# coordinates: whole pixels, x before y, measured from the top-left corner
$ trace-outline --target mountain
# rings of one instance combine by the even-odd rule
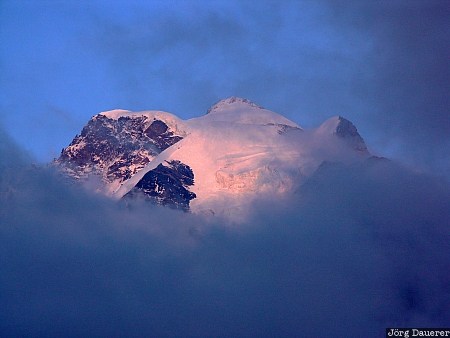
[[[95,115],[75,138],[67,148],[63,149],[60,156],[56,161],[68,175],[77,179],[86,180],[93,177],[98,177],[101,184],[98,188],[107,194],[111,194],[125,181],[142,169],[160,153],[185,137],[186,133],[181,127],[183,122],[171,114],[158,111],[150,111],[135,113],[124,110],[114,110]]]
[[[364,141],[353,124],[341,116],[331,117],[316,129],[305,130],[297,124],[281,115],[266,109],[246,99],[232,97],[216,102],[205,115],[187,120],[182,120],[167,112],[155,111],[132,112],[124,110],[115,110],[101,113],[94,116],[55,161],[66,174],[82,182],[97,181],[97,190],[118,199],[143,198],[156,203],[194,212],[210,214],[243,215],[248,205],[255,199],[285,195],[294,191],[324,162],[348,162],[364,160],[370,156]]]

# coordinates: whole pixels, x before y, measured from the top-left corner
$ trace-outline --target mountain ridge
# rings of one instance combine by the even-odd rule
[[[249,100],[236,97],[231,97],[214,103],[204,116],[183,120],[170,113],[159,111],[132,112],[127,110],[114,110],[100,113],[91,118],[80,134],[76,136],[69,146],[63,149],[60,157],[54,161],[67,175],[83,182],[93,175],[101,180],[99,192],[118,199],[141,195],[155,203],[200,213],[209,212],[214,214],[240,213],[245,213],[245,208],[255,199],[264,196],[274,197],[291,192],[324,161],[358,161],[370,156],[364,141],[353,124],[341,116],[332,117],[315,129],[305,130],[296,123]]]

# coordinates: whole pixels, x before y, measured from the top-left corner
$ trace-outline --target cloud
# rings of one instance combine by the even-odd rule
[[[165,109],[185,117],[199,116],[216,100],[232,95],[247,97],[268,108],[283,114],[306,127],[316,126],[332,115],[341,114],[353,121],[359,128],[375,152],[399,158],[417,167],[445,174],[450,167],[448,159],[441,156],[449,146],[448,111],[449,48],[446,39],[448,35],[448,7],[445,1],[421,2],[340,2],[334,1],[308,2],[288,1],[280,3],[261,1],[256,4],[247,2],[207,5],[202,2],[183,8],[183,15],[175,8],[148,11],[144,8],[129,21],[108,20],[105,16],[95,26],[92,43],[100,59],[107,63],[126,107]]]
[[[446,20],[449,14],[449,9],[445,1],[419,2],[376,2],[366,1],[353,4],[347,2],[325,1],[326,6],[330,8],[333,14],[332,25],[349,32],[358,32],[370,41],[371,49],[365,56],[365,73],[369,75],[367,83],[360,83],[361,87],[353,92],[366,104],[364,113],[366,124],[377,130],[377,139],[386,148],[402,155],[404,159],[413,160],[416,164],[428,162],[428,168],[438,169],[443,173],[448,172],[450,165],[448,158],[444,158],[440,155],[449,145],[448,107],[450,102],[447,94],[449,83],[450,70],[448,56],[450,48],[445,41],[450,32]],[[388,145],[396,144],[392,148]]]
[[[447,182],[420,174],[412,173],[390,161],[374,159],[363,165],[324,164],[318,172],[292,196],[276,201],[258,201],[248,221],[238,225],[232,225],[219,218],[205,218],[143,203],[122,204],[93,195],[66,182],[50,169],[30,167],[27,159],[16,155],[19,150],[1,132],[0,232],[0,331],[7,336],[283,336],[380,336],[386,327],[435,327],[448,325],[450,290],[448,231],[450,190]],[[17,159],[13,167],[9,159]]]
[[[345,38],[354,40],[354,44],[342,48],[340,40],[345,40],[334,32],[334,28],[321,20],[321,7],[292,2],[280,3],[264,1],[257,4],[241,3],[206,5],[202,2],[196,3],[181,14],[178,10],[150,11],[144,9],[131,20],[118,22],[104,17],[97,23],[92,42],[101,60],[106,60],[120,91],[127,93],[123,99],[133,105],[160,104],[177,113],[195,116],[205,111],[213,102],[231,95],[244,96],[292,117],[298,114],[306,115],[319,113],[326,117],[340,110],[343,105],[336,99],[349,98],[349,78],[355,77],[355,66],[361,53],[357,43],[362,42],[362,37],[349,34]],[[313,112],[307,111],[316,106]],[[328,101],[320,98],[327,97]]]
[[[81,5],[77,2],[2,3],[2,59],[3,69],[1,98],[2,118],[12,137],[39,157],[40,161],[49,160],[78,132],[89,117],[101,111],[116,108],[136,110],[159,109],[170,111],[184,118],[199,116],[215,101],[232,95],[246,97],[293,120],[306,128],[315,127],[330,116],[340,114],[354,122],[372,151],[380,155],[398,158],[414,166],[445,175],[450,171],[449,156],[442,156],[449,147],[448,106],[449,52],[447,19],[449,10],[446,1],[324,1],[303,1],[234,1],[145,2],[137,1],[109,4],[99,0]]]

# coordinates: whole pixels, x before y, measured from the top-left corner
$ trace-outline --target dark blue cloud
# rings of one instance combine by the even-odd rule
[[[450,286],[448,236],[450,189],[445,181],[411,172],[387,160],[374,160],[360,166],[326,164],[292,197],[275,201],[259,201],[248,221],[234,226],[218,218],[206,219],[194,215],[139,203],[126,205],[94,196],[67,183],[49,169],[32,167],[15,155],[18,150],[0,133],[0,178],[0,331],[7,336],[259,336],[381,336],[385,327],[426,326],[446,326],[450,315]]]
[[[450,168],[449,157],[442,155],[449,146],[450,126],[448,122],[448,109],[450,102],[448,94],[450,73],[450,63],[447,56],[450,52],[450,48],[447,42],[450,28],[447,22],[450,9],[446,1],[384,1],[375,3],[370,1],[354,3],[347,2],[325,1],[326,5],[333,10],[332,25],[350,32],[357,32],[368,39],[371,45],[370,53],[365,55],[365,73],[369,75],[367,83],[360,83],[359,88],[355,88],[354,93],[366,105],[361,112],[365,117],[364,127],[370,126],[370,131],[381,146],[406,160],[433,169],[445,174]]]

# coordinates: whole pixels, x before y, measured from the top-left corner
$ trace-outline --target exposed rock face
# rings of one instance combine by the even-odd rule
[[[293,130],[302,130],[301,128],[284,124],[274,123],[269,123],[266,125],[270,126],[274,126],[278,128],[277,133],[281,135]]]
[[[352,148],[358,151],[367,152],[367,147],[363,139],[358,132],[356,127],[348,120],[340,116],[338,116],[339,122],[336,127],[336,131],[335,132],[337,136],[344,139],[351,144]]]
[[[358,152],[366,154],[369,154],[367,147],[363,139],[360,135],[357,129],[353,123],[341,116],[334,116],[325,121],[317,130],[316,132],[323,134],[334,135],[344,141],[349,147]]]
[[[170,131],[167,125],[162,121],[158,120],[154,120],[149,127],[145,130],[145,134],[157,147],[160,151],[164,150],[177,142],[183,138],[180,136],[174,135],[172,131]]]
[[[99,176],[109,189],[114,189],[122,182],[128,179],[141,169],[160,153],[183,138],[182,135],[177,134],[163,121],[146,115],[128,116],[121,116],[115,119],[99,113],[91,119],[83,129],[80,135],[77,135],[68,147],[62,150],[61,155],[57,161],[71,177],[83,179],[92,174]]]
[[[178,209],[189,210],[189,202],[196,197],[196,194],[189,191],[188,187],[194,185],[194,173],[190,167],[178,161],[169,161],[166,165],[160,164],[154,169],[147,172],[141,180],[137,183],[133,189],[124,196],[126,198],[135,197],[140,195],[157,204],[169,206]]]

